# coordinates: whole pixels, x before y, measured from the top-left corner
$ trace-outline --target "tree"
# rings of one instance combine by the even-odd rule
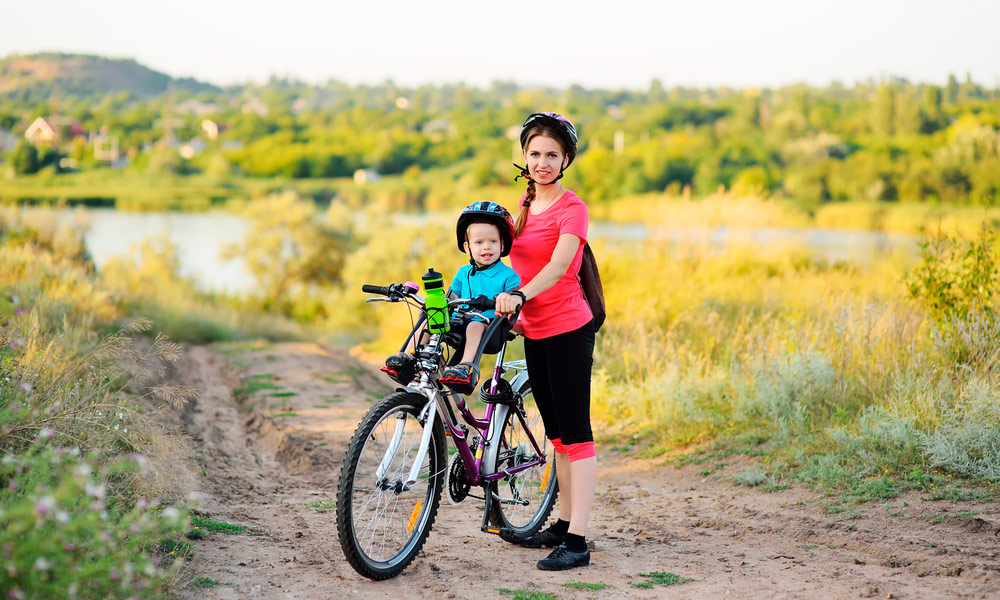
[[[315,204],[310,200],[300,198],[294,193],[284,193],[253,201],[245,213],[250,225],[242,242],[227,247],[224,252],[224,258],[242,258],[250,272],[254,275],[263,294],[263,308],[270,310],[279,310],[286,313],[292,312],[291,300],[295,294],[313,287],[337,283],[340,278],[347,247],[347,233],[318,222]]]
[[[24,175],[36,173],[39,168],[38,151],[34,146],[24,141],[20,141],[12,152],[11,157],[12,165],[16,174],[20,175]]]

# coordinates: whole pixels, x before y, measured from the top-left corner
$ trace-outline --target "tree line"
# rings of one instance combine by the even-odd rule
[[[0,98],[0,126],[19,134],[37,117],[55,114],[74,119],[86,129],[116,137],[132,171],[237,177],[342,178],[362,168],[443,187],[458,173],[480,187],[510,181],[516,128],[527,113],[544,109],[561,111],[573,119],[581,134],[581,154],[568,180],[588,201],[600,202],[628,195],[656,192],[707,194],[723,188],[737,193],[784,196],[806,208],[844,200],[965,204],[996,201],[1000,190],[1000,94],[967,78],[961,82],[954,75],[943,85],[917,84],[899,78],[822,87],[795,85],[774,89],[668,89],[655,79],[647,90],[557,89],[529,88],[499,81],[486,89],[457,85],[402,87],[391,83],[352,86],[335,81],[319,86],[275,78],[266,83],[206,92],[177,91],[145,99],[125,92],[30,101],[17,95]],[[20,176],[47,168],[59,170],[59,156],[70,156],[77,169],[100,168],[91,145],[80,139],[30,150],[23,141],[6,159]],[[190,140],[202,140],[197,152],[182,157],[177,145]],[[202,124],[207,120],[219,125],[218,137],[207,138]]]

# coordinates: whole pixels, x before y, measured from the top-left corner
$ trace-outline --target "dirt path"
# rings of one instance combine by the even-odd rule
[[[604,450],[593,523],[589,535],[593,545],[592,566],[562,573],[541,572],[533,566],[547,551],[515,548],[478,530],[483,504],[472,498],[455,507],[443,501],[433,531],[421,554],[399,578],[376,583],[358,576],[345,561],[340,550],[332,508],[340,462],[354,428],[373,400],[389,389],[378,373],[342,352],[308,344],[282,344],[238,352],[194,347],[177,370],[176,378],[203,391],[204,396],[177,415],[199,449],[191,464],[204,498],[200,510],[210,520],[248,526],[255,535],[211,533],[198,543],[178,592],[182,598],[484,598],[512,598],[500,588],[543,591],[559,598],[739,598],[743,599],[940,598],[1000,598],[1000,509],[988,504],[928,502],[913,496],[830,515],[822,507],[830,502],[799,488],[766,494],[731,484],[732,464],[707,477],[698,473],[705,467],[674,468]],[[694,581],[672,587],[634,588],[652,571],[671,572]],[[234,390],[249,382],[271,382],[276,388],[253,391],[242,404],[234,399]],[[572,582],[602,583],[613,587],[597,591],[577,590],[563,585]]]

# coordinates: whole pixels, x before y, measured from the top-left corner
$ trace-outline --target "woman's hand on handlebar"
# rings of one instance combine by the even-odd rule
[[[504,292],[497,295],[495,299],[496,305],[495,312],[500,315],[509,316],[514,314],[520,306],[524,303],[520,296]]]

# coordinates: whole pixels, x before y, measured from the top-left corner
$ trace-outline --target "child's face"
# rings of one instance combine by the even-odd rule
[[[464,245],[465,249],[478,266],[483,267],[489,266],[499,259],[502,251],[502,245],[499,230],[495,225],[484,223],[473,223],[467,229],[467,239]]]

